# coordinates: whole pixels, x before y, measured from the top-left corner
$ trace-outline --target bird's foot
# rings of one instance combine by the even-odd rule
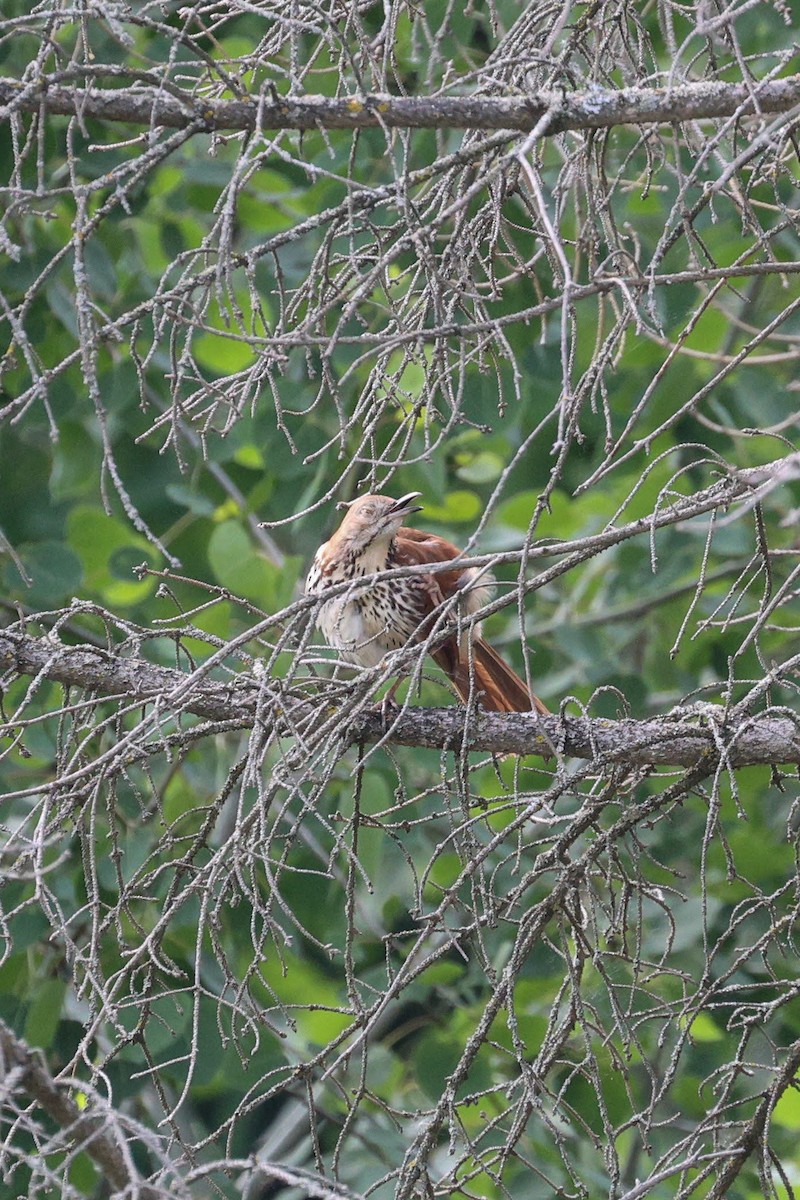
[[[395,698],[399,685],[399,679],[389,689],[384,697],[374,706],[380,711],[383,728],[387,730],[397,717],[399,710],[399,706]]]

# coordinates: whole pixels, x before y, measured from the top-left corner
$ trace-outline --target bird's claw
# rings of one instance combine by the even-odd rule
[[[377,707],[379,709],[384,730],[388,729],[397,717],[399,712],[399,706],[394,697],[394,691],[391,689],[382,699]]]

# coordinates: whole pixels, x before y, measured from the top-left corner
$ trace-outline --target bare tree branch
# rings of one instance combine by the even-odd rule
[[[46,1068],[41,1057],[10,1029],[5,1022],[0,1021],[0,1063],[3,1091],[7,1094],[21,1090],[37,1104],[60,1129],[66,1141],[91,1157],[115,1192],[135,1187],[135,1168],[129,1155],[123,1153],[112,1133],[115,1118],[110,1111],[98,1114],[94,1101],[82,1110],[69,1093],[70,1086],[55,1080]],[[161,1192],[139,1183],[134,1193],[141,1200],[154,1200]]]
[[[208,130],[242,130],[407,128],[511,130],[551,135],[569,130],[606,128],[628,124],[649,124],[789,111],[800,103],[800,75],[753,84],[733,84],[704,81],[667,88],[630,87],[617,90],[598,88],[570,95],[546,90],[530,96],[407,97],[379,94],[333,98],[321,96],[286,97],[262,95],[258,100],[209,100],[146,88],[109,90],[83,86],[65,87],[59,82],[69,75],[61,72],[26,83],[11,79],[0,79],[0,118],[14,111],[38,112],[43,109],[52,114],[184,129],[197,122]],[[97,68],[97,75],[109,74],[109,69]],[[91,72],[82,67],[80,74],[85,78]]]
[[[733,1144],[726,1150],[729,1160],[718,1175],[707,1194],[710,1200],[724,1200],[749,1157],[759,1152],[763,1154],[765,1132],[777,1102],[788,1089],[797,1087],[797,1072],[800,1067],[800,1039],[786,1048],[784,1061],[773,1086],[765,1093],[752,1117]],[[708,1178],[712,1173],[712,1166],[705,1166],[700,1178]]]
[[[551,756],[554,749],[567,756],[635,766],[691,766],[718,757],[721,744],[730,766],[800,762],[800,732],[797,722],[784,715],[727,716],[721,707],[708,705],[646,721],[576,718],[563,715],[541,718],[532,713],[502,714],[469,711],[456,705],[442,709],[404,708],[388,729],[381,711],[358,712],[352,719],[342,718],[341,741],[347,745],[388,741],[396,745]],[[233,728],[247,728],[267,716],[288,734],[295,726],[313,727],[314,714],[326,711],[324,692],[320,702],[310,703],[298,689],[289,693],[279,683],[238,676],[230,683],[192,679],[180,671],[154,665],[141,658],[123,658],[90,646],[65,646],[52,637],[42,639],[5,631],[0,634],[0,666],[16,675],[38,676],[72,687],[129,701],[156,702],[160,721],[181,711]],[[171,709],[170,696],[183,694],[177,709]]]
[[[190,5],[43,2],[0,17],[0,110],[7,129],[0,248],[11,264],[0,285],[0,334],[8,597],[0,628],[1,958],[12,1043],[4,1036],[2,1180],[17,1194],[81,1200],[89,1153],[116,1195],[256,1195],[281,1186],[322,1197],[504,1193],[621,1195],[790,1194],[797,1142],[775,1102],[797,1074],[793,932],[798,928],[796,772],[768,767],[800,762],[797,521],[798,212],[795,191],[800,85],[790,7],[782,0],[686,6],[595,0],[476,5],[205,0]],[[498,593],[474,617],[559,712],[501,715],[436,699],[425,652],[459,614],[442,606],[429,638],[355,674],[310,642],[314,599],[296,599],[302,563],[331,528],[336,500],[414,489],[426,492],[421,526],[453,537],[469,565],[498,575]],[[406,679],[404,706],[382,718],[374,703],[397,673]],[[53,1044],[52,1066],[27,1044]],[[390,589],[403,571],[368,579]]]

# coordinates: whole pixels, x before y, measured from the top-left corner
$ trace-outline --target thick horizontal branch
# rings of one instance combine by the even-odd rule
[[[719,724],[715,706],[644,721],[577,718],[557,715],[542,718],[529,713],[505,714],[467,711],[459,705],[438,709],[408,707],[397,716],[388,734],[380,711],[364,711],[350,718],[341,713],[341,737],[344,745],[371,744],[384,739],[402,746],[461,749],[500,753],[551,755],[554,747],[566,756],[627,765],[692,767],[706,758],[712,765],[723,745],[730,766],[800,763],[800,728],[791,718],[764,714]],[[0,630],[0,669],[13,676],[35,676],[125,702],[155,703],[163,719],[185,712],[229,727],[249,727],[266,717],[287,734],[301,724],[307,734],[316,714],[321,722],[331,715],[323,699],[315,703],[299,692],[288,692],[279,683],[240,675],[228,684],[207,680],[200,670],[192,677],[178,670],[156,666],[139,657],[126,658],[88,646],[66,646],[52,637],[40,637]],[[4,732],[13,733],[13,719]]]
[[[203,100],[184,93],[137,86],[101,90],[90,83],[64,86],[56,75],[25,83],[6,78],[0,81],[0,117],[15,110],[148,125],[184,128],[196,123],[208,130],[265,130],[362,129],[372,127],[532,131],[549,114],[540,131],[544,136],[576,129],[597,129],[623,124],[649,124],[789,111],[800,102],[800,74],[788,78],[746,84],[706,81],[665,88],[594,89],[573,93],[542,91],[528,96],[500,97],[493,96],[407,97],[380,94],[331,98],[322,96],[280,97],[276,93],[246,100]]]

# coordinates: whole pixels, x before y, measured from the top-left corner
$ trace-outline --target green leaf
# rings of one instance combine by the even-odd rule
[[[255,358],[255,353],[251,345],[241,339],[241,335],[233,330],[229,333],[204,333],[194,338],[192,343],[193,353],[198,363],[219,376],[231,374],[244,369],[252,364]]]
[[[99,1169],[87,1153],[80,1152],[70,1161],[68,1177],[70,1184],[79,1193],[89,1196],[96,1194],[99,1177]]]
[[[259,447],[252,443],[248,443],[239,447],[233,456],[236,463],[244,467],[255,470],[264,470],[266,466],[264,456]]]
[[[183,484],[167,484],[165,494],[177,504],[200,516],[210,516],[216,511],[213,501],[200,492]]]
[[[254,346],[246,339],[245,330],[249,330],[251,309],[247,293],[237,294],[236,302],[242,312],[242,318],[219,308],[215,302],[210,305],[204,319],[205,331],[192,337],[192,350],[198,363],[217,375],[228,375],[244,369],[255,361],[256,353]],[[268,320],[269,315],[267,302],[262,299],[261,306]]]
[[[689,1029],[689,1034],[693,1042],[716,1042],[725,1040],[725,1034],[709,1014],[700,1011],[692,1020]]]
[[[419,1083],[428,1096],[435,1099],[440,1096],[446,1080],[456,1066],[463,1052],[463,1047],[456,1036],[445,1031],[436,1029],[427,1031],[417,1045],[414,1056],[415,1069]]]
[[[155,589],[155,581],[150,578],[136,580],[131,567],[143,561],[155,563],[156,555],[149,543],[120,520],[109,516],[101,509],[89,506],[77,506],[69,515],[67,526],[70,545],[83,563],[86,589],[96,593],[111,607],[131,605],[141,601]]]
[[[496,514],[497,521],[520,531],[527,531],[537,502],[539,498],[539,493],[535,491],[524,491],[503,502],[497,507]]]
[[[800,1093],[797,1089],[800,1084],[800,1080],[796,1076],[794,1086],[786,1089],[778,1100],[772,1112],[772,1121],[786,1129],[794,1131],[800,1131]]]
[[[473,484],[483,484],[495,481],[501,474],[505,465],[502,458],[498,454],[491,452],[483,452],[473,455],[459,454],[456,459],[464,464],[456,468],[456,476],[465,482]]]
[[[211,535],[208,546],[208,559],[216,581],[234,594],[248,599],[269,611],[276,611],[286,606],[292,598],[303,560],[298,557],[287,559],[283,567],[279,568],[262,556],[239,521],[227,520],[216,526]]]
[[[479,496],[472,491],[460,490],[454,490],[446,493],[443,505],[425,505],[424,511],[426,518],[447,523],[465,523],[474,520],[481,511],[481,502]]]
[[[33,994],[33,1000],[28,1011],[23,1037],[31,1044],[44,1049],[49,1047],[52,1043],[62,1016],[64,995],[66,990],[66,981],[59,978],[54,978],[41,981]]]
[[[63,501],[94,494],[93,480],[99,466],[100,456],[97,444],[81,423],[67,420],[61,427],[59,434],[59,452],[53,456],[50,478],[50,493],[53,500]]]
[[[9,563],[5,573],[8,587],[12,594],[23,602],[38,607],[52,608],[67,602],[80,590],[83,574],[80,559],[68,546],[56,541],[47,541],[22,547],[17,551],[30,580],[30,586],[23,580],[15,563]]]

